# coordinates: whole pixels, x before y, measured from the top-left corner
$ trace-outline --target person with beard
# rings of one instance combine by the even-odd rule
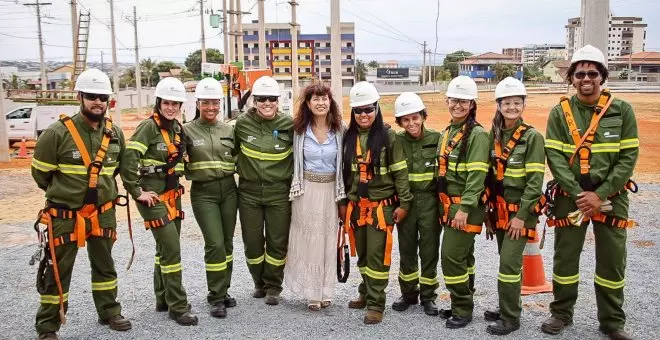
[[[358,267],[363,279],[358,288],[359,296],[349,302],[349,308],[356,309],[368,308],[363,320],[364,324],[378,324],[382,321],[386,300],[386,289],[388,282],[393,240],[392,232],[395,223],[399,224],[405,220],[413,200],[408,181],[408,169],[403,149],[394,131],[385,126],[379,104],[380,95],[373,84],[363,81],[357,83],[350,89],[349,104],[351,108],[351,120],[343,142],[343,176],[347,192],[345,229],[349,236],[352,256],[358,255]]]
[[[291,216],[291,205],[289,195],[293,171],[292,145],[293,141],[293,122],[291,116],[278,112],[278,99],[280,95],[280,87],[276,80],[268,76],[263,76],[256,80],[252,87],[252,94],[255,106],[237,118],[234,131],[235,153],[237,157],[237,172],[239,176],[239,207],[241,228],[245,251],[246,261],[254,283],[253,298],[264,298],[267,305],[279,305],[286,259]]]
[[[125,188],[137,202],[137,207],[144,221],[145,227],[151,230],[156,242],[156,250],[154,272],[154,287],[156,298],[156,312],[169,312],[169,317],[182,326],[197,325],[198,317],[191,313],[185,290],[182,283],[182,271],[180,241],[181,221],[184,217],[181,208],[181,197],[184,188],[179,185],[179,178],[185,172],[182,160],[185,149],[185,140],[182,126],[175,117],[181,112],[181,105],[187,99],[184,85],[176,78],[168,77],[159,81],[154,92],[156,99],[153,115],[139,124],[127,144],[126,151],[122,157],[121,176]]]
[[[578,292],[580,271],[579,264],[589,221],[593,224],[596,258],[594,281],[599,329],[611,339],[633,339],[624,329],[626,317],[623,310],[626,261],[626,229],[634,225],[633,220],[628,220],[629,204],[627,189],[636,190],[634,183],[630,180],[639,154],[639,143],[637,125],[633,109],[629,103],[614,97],[606,90],[600,90],[609,76],[604,53],[593,46],[587,45],[574,52],[566,78],[576,89],[578,93],[569,98],[564,98],[552,110],[548,118],[545,149],[550,169],[558,185],[555,197],[554,219],[548,221],[549,225],[557,227],[555,234],[553,268],[553,286],[554,300],[550,305],[551,317],[542,324],[542,331],[551,334],[558,334],[562,329],[571,324]]]
[[[64,321],[68,303],[70,282],[78,249],[86,245],[91,267],[92,293],[100,323],[109,325],[112,330],[125,331],[131,329],[131,322],[121,315],[121,306],[117,299],[117,276],[111,252],[116,235],[116,225],[115,207],[119,197],[115,177],[119,162],[125,148],[123,132],[105,116],[112,90],[108,76],[98,69],[87,69],[78,77],[74,90],[78,92],[77,98],[80,103],[80,112],[72,117],[61,116],[59,121],[54,123],[42,133],[38,140],[33,156],[31,173],[39,188],[45,191],[46,206],[40,213],[40,220],[47,225],[48,241],[47,252],[40,265],[37,287],[41,297],[41,304],[36,316],[36,330],[40,339],[57,339],[57,332]]]
[[[205,243],[205,253],[204,257],[208,290],[207,301],[211,305],[210,316],[224,318],[227,314],[227,308],[236,306],[236,300],[226,293],[230,285],[233,263],[233,238],[237,215],[237,190],[234,175],[235,171],[234,140],[233,126],[217,120],[223,95],[221,83],[212,78],[204,78],[197,85],[195,90],[197,118],[184,125],[185,141],[188,158],[186,165],[186,178],[192,182],[191,190],[191,204],[195,218],[202,232]]]

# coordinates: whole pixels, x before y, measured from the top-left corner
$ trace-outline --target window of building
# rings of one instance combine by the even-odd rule
[[[319,56],[317,53],[315,56],[315,60],[319,60]]]
[[[269,48],[270,47],[270,43],[268,41],[266,44],[266,48]]]
[[[290,44],[291,43],[284,43],[284,47],[291,47]]]
[[[249,60],[249,55],[244,55],[244,60],[247,61]]]
[[[319,42],[315,42],[315,47],[320,47],[320,43]]]
[[[310,60],[311,59],[311,55],[305,55],[304,58],[305,56],[305,60]]]
[[[330,55],[326,55],[325,58],[326,60],[330,60],[331,58],[331,56]]]
[[[325,71],[326,72],[331,72],[331,69],[330,68],[326,68]]]
[[[326,47],[331,47],[330,42],[326,42]]]
[[[290,56],[289,55],[285,55],[284,58],[284,60],[290,60]]]
[[[311,72],[311,68],[305,68],[305,72],[310,73]]]
[[[248,31],[243,31],[243,35],[248,35]]]
[[[347,42],[347,47],[352,47],[352,42]]]
[[[352,72],[352,68],[350,66],[348,69],[347,67],[347,72],[350,72],[348,73]]]
[[[258,35],[258,31],[254,30],[256,31],[253,31],[254,36],[255,35]]]
[[[285,68],[284,71],[284,73],[290,73],[290,68]]]
[[[243,46],[245,48],[249,48],[249,45],[246,43],[244,43]]]
[[[346,59],[351,60],[352,59],[352,55],[348,55],[347,54]]]
[[[253,60],[255,61],[259,61],[259,55],[255,55]]]

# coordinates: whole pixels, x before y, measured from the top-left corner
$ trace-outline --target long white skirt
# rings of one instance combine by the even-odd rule
[[[333,299],[335,293],[336,275],[336,251],[338,225],[337,204],[335,200],[335,182],[321,183],[304,180],[304,194],[292,201],[292,214],[284,284],[289,290],[305,299],[320,301]]]

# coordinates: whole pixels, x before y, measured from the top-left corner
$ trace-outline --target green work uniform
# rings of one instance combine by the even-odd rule
[[[538,220],[538,216],[534,213],[534,209],[542,194],[542,188],[545,164],[545,154],[543,137],[537,130],[530,126],[524,133],[519,141],[511,151],[505,167],[503,183],[503,198],[509,204],[514,204],[520,207],[517,212],[509,212],[509,221],[516,217],[524,222],[524,228],[535,231]],[[501,319],[515,323],[519,322],[522,308],[520,297],[521,287],[523,252],[529,238],[522,236],[517,240],[513,240],[508,236],[506,230],[498,229],[496,233],[498,252],[500,256],[498,278],[498,290]],[[512,128],[503,129],[500,144],[504,147],[518,128],[524,123],[520,118]],[[497,165],[494,157],[495,153],[495,137],[492,129],[489,138],[490,142],[491,158],[490,162],[494,173],[497,173]]]
[[[290,116],[278,112],[272,120],[263,119],[254,108],[238,117],[234,130],[235,154],[237,154],[237,172],[239,176],[239,207],[242,236],[245,248],[246,260],[256,288],[265,290],[267,294],[278,295],[282,290],[283,275],[287,252],[291,215],[291,204],[289,200],[289,194],[293,170],[292,144],[293,140],[293,122]]]
[[[32,161],[32,176],[39,188],[46,192],[47,205],[70,210],[77,210],[81,208],[88,188],[88,170],[70,133],[63,123],[59,121],[54,123],[42,133],[38,140]],[[117,276],[111,252],[113,245],[112,238],[90,236],[87,240],[87,250],[91,268],[92,294],[99,318],[105,320],[121,313],[121,307],[117,299]],[[112,126],[112,134],[97,184],[98,198],[97,207],[115,199],[118,195],[115,173],[125,146],[123,133],[118,127]],[[36,317],[36,332],[41,333],[58,331],[60,327],[59,311],[59,293],[52,270],[48,270],[45,283],[46,292],[41,295],[41,304]],[[65,310],[68,306],[69,288],[75,260],[78,249],[76,242],[68,242],[54,248],[64,295]],[[71,118],[92,161],[101,145],[106,123],[101,121],[99,128],[93,129],[78,113]],[[75,219],[67,219],[53,218],[53,237],[56,238],[74,232]],[[114,207],[98,215],[100,228],[115,230],[117,226]],[[86,231],[90,233],[91,227],[90,220],[86,220]]]
[[[435,301],[437,297],[436,290],[439,285],[437,275],[441,229],[438,217],[438,197],[436,192],[437,152],[439,133],[424,126],[421,139],[416,139],[404,131],[397,134],[397,139],[402,146],[407,164],[410,189],[414,196],[411,206],[406,219],[397,225],[400,257],[399,282],[402,295],[416,298],[418,293],[421,301]],[[418,248],[421,265],[421,274],[418,263]]]
[[[237,196],[236,183],[233,175],[235,171],[235,158],[232,153],[234,148],[234,135],[232,126],[219,121],[209,122],[202,119],[198,119],[184,125],[185,138],[188,161],[186,165],[186,178],[192,181],[191,192],[191,200],[194,216],[202,232],[205,243],[205,265],[208,289],[207,301],[212,305],[225,299],[230,284],[233,264],[233,234],[235,229],[237,213]]]
[[[594,142],[591,148],[591,154],[589,175],[596,188],[595,193],[601,200],[605,200],[623,188],[632,175],[639,152],[639,142],[636,120],[631,104],[615,98],[596,128]],[[593,222],[596,250],[596,266],[594,278],[599,323],[602,330],[608,332],[625,328],[625,314],[623,310],[626,258],[626,230],[597,222]],[[559,196],[555,198],[555,218],[564,218],[571,212],[577,210],[576,203],[577,195],[583,191],[579,183],[580,169],[578,160],[569,166],[569,159],[576,148],[570,132],[561,105],[556,105],[550,113],[547,126],[545,148],[550,169],[562,190],[568,193],[569,197]],[[549,307],[553,316],[566,320],[573,318],[573,309],[578,295],[579,271],[579,262],[585,238],[588,222],[579,227],[572,226],[555,228],[555,236],[553,270],[553,291],[555,299]],[[594,106],[581,103],[575,94],[569,101],[577,127],[582,134],[587,130],[592,118]],[[629,202],[627,192],[610,199],[613,210],[604,214],[626,220],[628,216]]]
[[[373,222],[360,227],[357,224],[360,217],[360,210],[358,206],[358,186],[360,174],[358,170],[357,159],[344,159],[344,164],[351,164],[352,176],[347,179],[347,199],[353,202],[355,208],[349,218],[354,229],[355,245],[358,258],[358,268],[363,280],[358,287],[359,294],[366,297],[367,309],[383,312],[385,307],[386,299],[385,287],[387,287],[390,266],[384,264],[387,233],[377,228],[380,222],[375,208],[372,214]],[[374,170],[373,178],[368,181],[368,199],[372,202],[378,202],[398,196],[398,205],[405,210],[410,211],[413,198],[408,181],[408,169],[403,149],[393,130],[389,129],[388,134],[387,147],[380,152],[380,168]],[[366,157],[369,129],[359,129],[359,140],[363,158]],[[386,226],[394,226],[393,215],[396,206],[392,205],[383,206],[383,213]]]
[[[469,136],[464,136],[448,156],[446,180],[447,184],[447,194],[451,197],[461,197],[461,204],[451,204],[448,215],[450,223],[459,209],[468,214],[467,225],[482,226],[484,221],[485,207],[482,201],[482,196],[485,188],[484,183],[488,169],[488,133],[478,124],[472,130]],[[445,284],[450,293],[452,314],[461,317],[472,316],[473,304],[475,266],[474,249],[474,241],[475,233],[454,229],[448,224],[445,228],[441,246],[441,263]],[[462,128],[465,122],[460,123],[453,123],[441,133],[439,147],[439,151],[445,134],[449,134],[448,138],[450,142]],[[462,155],[460,151],[463,144],[467,142],[466,153]],[[444,214],[444,207],[439,203],[440,217]]]
[[[187,297],[182,282],[182,273],[180,240],[181,218],[177,217],[170,221],[167,217],[168,211],[165,204],[162,200],[152,207],[148,207],[137,201],[137,207],[142,217],[146,221],[161,219],[168,222],[162,226],[150,228],[156,242],[156,249],[154,271],[154,288],[157,305],[167,305],[171,314],[175,315],[187,312]],[[166,187],[166,174],[162,172],[142,175],[137,172],[141,168],[164,165],[168,159],[168,149],[160,130],[153,118],[148,118],[139,124],[127,144],[126,151],[122,159],[121,176],[125,188],[135,200],[144,191],[152,191],[160,195],[168,191]],[[173,119],[170,127],[166,129],[171,143],[174,143],[175,133],[179,134],[183,131],[179,122]],[[183,175],[184,166],[182,161],[174,166],[176,179]],[[181,210],[181,201],[179,196],[176,200],[176,209]],[[160,118],[164,124],[166,119]]]

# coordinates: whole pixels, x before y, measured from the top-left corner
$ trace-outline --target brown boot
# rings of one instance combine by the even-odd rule
[[[365,315],[364,320],[363,319],[364,324],[377,324],[382,322],[383,314],[383,313],[378,311],[372,310],[368,310]]]
[[[38,337],[39,340],[57,340],[59,339],[56,333],[54,332],[45,332],[39,334]]]
[[[126,331],[131,329],[132,327],[131,323],[129,320],[125,318],[121,315],[116,315],[109,318],[110,319],[103,320],[99,319],[99,323],[103,325],[108,325],[110,329],[112,329],[118,331]]]
[[[602,332],[607,335],[609,339],[616,340],[632,340],[633,338],[626,332],[623,329],[611,331],[605,331],[601,329],[601,333]]]
[[[351,309],[362,309],[366,307],[366,298],[365,296],[360,294],[358,298],[353,299],[349,301],[348,307]]]
[[[264,298],[266,295],[266,291],[262,288],[255,288],[252,296],[254,297],[252,298]]]
[[[558,334],[567,326],[572,325],[573,322],[571,318],[566,320],[553,316],[550,317],[550,318],[543,322],[541,329],[545,333],[554,335]]]

